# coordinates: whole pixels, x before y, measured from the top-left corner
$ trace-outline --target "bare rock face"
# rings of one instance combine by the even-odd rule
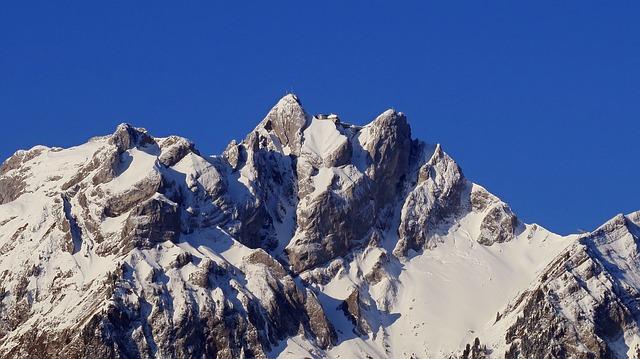
[[[265,266],[268,270],[279,278],[286,277],[288,274],[285,268],[265,251],[260,249],[257,249],[249,255],[246,259],[247,262],[251,263]]]
[[[92,171],[96,166],[97,170],[92,179],[94,185],[108,182],[117,176],[118,166],[122,156],[129,148],[136,147],[157,146],[154,140],[147,133],[145,129],[139,128],[135,128],[128,124],[120,124],[117,128],[113,135],[109,139],[110,147],[106,147],[100,152],[96,154],[86,170]]]
[[[640,317],[640,307],[637,300],[640,290],[631,279],[618,269],[621,264],[628,271],[634,272],[639,268],[638,249],[640,242],[638,224],[629,218],[619,215],[595,231],[583,237],[554,260],[540,278],[540,284],[533,290],[525,294],[518,307],[519,313],[515,322],[506,333],[506,341],[510,346],[506,358],[557,357],[584,357],[601,358],[626,357],[626,352],[621,352],[617,343],[624,337],[640,336],[638,321]],[[613,248],[618,248],[614,253]]]
[[[26,188],[26,184],[24,180],[21,176],[17,174],[12,176],[4,175],[0,177],[0,204],[8,203],[14,200],[20,196],[24,192]]]
[[[37,146],[27,151],[21,150],[17,151],[0,165],[0,176],[4,175],[10,171],[18,169],[30,161],[44,152],[46,148],[42,146]]]
[[[309,119],[295,95],[287,95],[275,105],[260,124],[239,144],[231,142],[223,155],[234,176],[240,176],[246,187],[241,190],[246,194],[240,198],[241,204],[236,205],[228,229],[245,244],[253,248],[273,248],[276,244],[275,223],[284,221],[283,207],[295,206],[297,186],[295,175],[292,170],[295,166],[296,157],[300,152],[303,131]]]
[[[305,310],[309,319],[309,324],[311,332],[315,335],[315,339],[318,346],[322,348],[329,348],[333,346],[337,343],[337,335],[333,326],[326,316],[323,308],[316,296],[311,290],[306,289],[305,294]]]
[[[243,146],[239,145],[234,139],[228,145],[223,154],[224,157],[229,164],[232,170],[238,170],[239,166],[241,166],[246,161],[246,157]]]
[[[162,182],[162,176],[157,172],[152,172],[149,176],[134,184],[132,188],[108,198],[105,204],[104,211],[104,215],[108,217],[117,217],[130,210],[140,202],[149,198],[160,189]]]
[[[203,288],[207,288],[208,289],[212,288],[212,281],[211,276],[216,274],[221,275],[227,274],[225,270],[220,271],[220,267],[211,259],[206,258],[201,261],[196,270],[190,274],[188,282],[193,285]]]
[[[491,245],[494,243],[500,243],[512,240],[515,236],[517,228],[519,223],[517,218],[506,204],[480,186],[474,185],[470,195],[471,206],[473,211],[479,213],[483,216],[480,226],[479,235],[477,239],[478,243],[485,245]]]
[[[273,131],[279,140],[282,146],[288,148],[288,152],[298,156],[300,152],[302,137],[302,132],[307,124],[309,117],[303,109],[299,100],[295,95],[289,94],[281,99],[271,110],[261,124],[266,131]]]
[[[516,217],[506,205],[499,205],[490,209],[484,218],[481,224],[480,233],[478,240],[479,244],[489,245],[496,243],[501,243],[513,239],[518,221]]]
[[[297,171],[300,202],[296,211],[297,230],[287,249],[289,260],[295,271],[300,272],[346,254],[352,249],[367,242],[366,236],[374,226],[383,226],[389,223],[382,210],[395,204],[401,194],[401,189],[408,174],[412,145],[410,129],[403,114],[390,110],[379,116],[370,124],[361,128],[347,126],[329,118],[314,118],[305,132],[305,142],[302,148],[302,155],[297,162]],[[316,137],[326,137],[325,144]]]
[[[130,148],[140,148],[152,151],[157,151],[157,145],[152,137],[148,135],[145,129],[139,128],[135,128],[128,124],[122,124],[117,127],[115,132],[106,140],[106,144],[93,153],[91,160],[84,163],[74,175],[63,184],[61,189],[66,191],[82,182],[87,178],[91,178],[91,184],[95,186],[109,182],[114,178],[118,176],[118,171],[121,163],[124,162],[122,157]]]
[[[477,336],[472,343],[474,344],[467,344],[465,348],[460,355],[456,356],[452,356],[448,359],[485,359],[491,357],[491,351],[485,345],[481,344],[480,340]]]
[[[257,286],[271,293],[262,304],[266,311],[267,322],[270,327],[271,341],[275,342],[296,334],[300,331],[311,334],[320,348],[327,348],[333,346],[336,342],[336,334],[333,327],[326,317],[322,308],[315,295],[309,290],[302,291],[295,283],[282,266],[265,252],[257,249],[244,259],[248,265],[255,265],[256,269],[251,270],[246,267],[242,270],[248,273],[249,287]]]
[[[156,244],[167,241],[176,242],[180,233],[180,219],[176,204],[169,201],[163,198],[152,198],[139,204],[132,210],[127,219],[122,233],[124,246],[124,251],[136,248],[150,248]]]
[[[339,167],[344,166],[349,164],[352,158],[352,145],[350,141],[344,141],[335,149],[326,156],[323,160],[323,167],[329,168],[330,167]]]
[[[136,128],[128,124],[120,124],[109,139],[109,143],[115,146],[118,152],[123,152],[128,149],[133,147],[151,145],[155,145],[156,143],[154,139],[149,135],[145,129],[141,128]]]
[[[402,209],[399,233],[399,240],[394,250],[394,254],[398,256],[405,256],[410,248],[418,251],[429,245],[429,240],[439,225],[448,216],[455,215],[459,210],[462,193],[466,185],[466,181],[459,167],[438,145],[429,161],[420,168],[416,187],[410,192],[405,201]]]
[[[409,160],[411,152],[411,131],[404,114],[391,110],[387,110],[362,130],[367,132],[361,144],[366,151],[368,165],[367,174],[376,185],[375,197],[377,205],[382,206],[392,200],[399,194],[398,188],[406,175],[409,167]]]
[[[176,256],[175,260],[171,263],[174,268],[181,268],[188,264],[192,262],[193,258],[191,254],[187,252],[181,252]]]
[[[38,146],[26,151],[22,150],[17,152],[0,165],[0,205],[14,200],[21,196],[26,190],[27,184],[25,180],[28,175],[29,168],[29,163],[48,149],[42,146]]]
[[[370,326],[365,317],[363,312],[367,309],[362,302],[360,297],[360,293],[358,289],[356,289],[344,300],[340,307],[343,311],[346,316],[352,321],[355,327],[356,331],[359,335],[366,335],[372,331]]]
[[[176,164],[186,156],[187,154],[192,153],[199,155],[199,152],[195,149],[195,145],[190,141],[184,138],[176,136],[170,136],[159,143],[161,153],[157,160],[165,166],[170,167]]]
[[[370,182],[365,176],[351,178],[352,182],[343,182],[334,189],[329,189],[316,195],[311,194],[297,211],[297,232],[288,248],[289,259],[295,271],[301,271],[344,254],[350,249],[359,244],[375,221],[375,208],[374,203],[367,194]],[[336,177],[335,182],[341,182]]]

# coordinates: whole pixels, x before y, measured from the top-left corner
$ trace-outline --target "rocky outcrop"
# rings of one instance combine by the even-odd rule
[[[108,217],[117,217],[130,210],[142,201],[149,198],[161,188],[162,180],[160,173],[156,172],[152,172],[148,177],[144,178],[135,184],[131,188],[107,198],[103,211],[104,215]]]
[[[83,164],[77,172],[68,180],[62,185],[61,189],[66,191],[84,181],[85,179],[90,178],[92,185],[97,185],[107,183],[117,176],[122,157],[127,150],[134,147],[144,148],[155,151],[157,150],[157,145],[152,137],[148,135],[145,129],[139,128],[135,128],[128,124],[122,124],[117,127],[115,132],[106,140],[106,144],[93,153],[92,159]]]
[[[167,241],[176,242],[180,233],[180,216],[178,211],[177,204],[173,203],[162,197],[156,197],[145,201],[136,206],[129,215],[122,231],[122,250],[126,252],[134,248],[147,249],[153,247],[155,244]]]
[[[248,265],[255,265],[256,269],[252,270],[243,265],[243,269],[248,275],[248,288],[261,288],[260,291],[270,293],[262,303],[266,311],[267,322],[270,327],[271,341],[276,342],[296,334],[300,331],[311,335],[317,345],[322,348],[328,348],[335,345],[337,337],[334,328],[328,320],[321,305],[313,292],[307,289],[301,290],[281,265],[265,252],[261,250],[256,250],[244,259]]]
[[[128,124],[120,124],[117,128],[113,135],[109,139],[110,147],[105,147],[103,152],[95,155],[88,169],[91,170],[94,166],[98,168],[92,178],[93,184],[95,185],[108,182],[117,176],[118,168],[121,159],[121,155],[127,150],[134,147],[157,146],[154,140],[147,134],[146,130],[139,128],[135,128]]]
[[[36,158],[49,149],[43,146],[37,146],[29,150],[22,150],[18,151],[0,165],[0,205],[13,201],[27,191],[27,184],[26,179],[29,174],[30,167],[29,163]]]
[[[343,182],[335,189],[329,189],[316,195],[309,195],[297,212],[297,232],[287,248],[288,257],[295,271],[302,271],[316,265],[324,263],[336,257],[346,254],[350,249],[359,244],[375,222],[375,204],[369,197],[367,188],[370,182],[365,176],[350,177],[350,182]]]
[[[261,123],[239,145],[233,140],[222,155],[233,174],[239,176],[246,187],[242,189],[245,195],[240,198],[240,204],[235,202],[228,229],[243,243],[253,248],[273,248],[276,244],[275,222],[284,222],[283,207],[295,205],[296,200],[297,182],[291,168],[295,168],[295,158],[300,152],[303,131],[309,118],[294,95],[287,95],[276,104]]]
[[[479,235],[477,239],[478,243],[485,245],[491,245],[494,243],[500,243],[512,240],[515,236],[519,223],[517,218],[506,204],[480,186],[474,185],[470,194],[471,207],[473,211],[482,215],[479,231]]]
[[[129,124],[123,123],[118,126],[113,134],[109,138],[109,143],[117,148],[117,152],[121,153],[133,147],[144,147],[150,145],[156,145],[155,141],[147,132],[144,128],[135,128]]]
[[[429,161],[419,169],[417,186],[409,193],[403,205],[399,230],[399,240],[394,250],[394,254],[398,256],[405,256],[410,249],[418,251],[435,243],[430,243],[430,239],[436,232],[440,224],[446,223],[445,219],[458,215],[461,204],[462,193],[467,183],[458,165],[438,145]]]
[[[170,167],[176,164],[188,154],[193,153],[199,155],[199,152],[195,149],[195,145],[190,141],[182,137],[174,136],[169,136],[161,141],[159,144],[161,152],[160,156],[158,157],[158,161],[166,167]]]
[[[26,183],[20,175],[17,174],[12,176],[6,175],[0,176],[0,204],[8,203],[16,199],[22,195],[25,191],[26,187]]]
[[[270,272],[279,278],[286,277],[288,274],[285,268],[277,261],[273,257],[263,250],[259,249],[254,251],[244,259],[249,263],[265,266]]]
[[[638,251],[640,240],[637,224],[627,217],[619,215],[595,231],[583,237],[555,260],[540,277],[540,284],[526,294],[518,308],[517,320],[506,332],[506,342],[511,346],[506,353],[507,358],[555,357],[561,358],[578,357],[604,358],[627,357],[627,351],[621,351],[620,341],[640,335],[640,308],[638,301],[640,290],[633,278],[628,277],[619,269],[634,273],[639,270]]]
[[[231,169],[235,171],[239,169],[240,166],[243,165],[246,160],[246,156],[245,151],[243,146],[238,144],[234,139],[228,145],[223,154],[223,156],[231,167]]]
[[[412,142],[411,131],[404,114],[393,110],[387,110],[362,130],[360,146],[366,151],[368,165],[366,173],[376,185],[374,197],[378,206],[382,206],[395,198],[399,193],[399,186],[407,174]]]
[[[31,160],[37,157],[49,148],[42,146],[36,146],[29,150],[21,150],[17,151],[0,165],[0,176],[2,176],[9,172],[13,170],[18,170],[27,163]]]
[[[491,357],[491,350],[486,347],[486,345],[481,344],[480,339],[476,337],[473,342],[473,344],[466,344],[465,348],[460,355],[454,356],[449,357],[449,359],[486,359]]]
[[[309,319],[310,330],[314,335],[317,345],[322,348],[329,348],[333,346],[337,343],[337,335],[333,326],[327,317],[322,306],[314,293],[310,289],[305,289],[305,311]]]
[[[288,94],[279,101],[271,110],[259,126],[270,132],[273,131],[282,146],[287,149],[282,152],[288,152],[294,155],[299,155],[302,142],[302,132],[308,123],[309,117],[302,107],[302,106],[296,95]]]
[[[361,128],[342,125],[337,119],[325,118],[315,118],[305,133],[305,140],[311,141],[311,145],[303,145],[302,156],[297,161],[298,194],[301,199],[296,213],[297,221],[297,231],[287,248],[287,254],[295,271],[300,272],[346,254],[352,249],[368,242],[366,237],[372,227],[389,225],[388,218],[384,209],[394,205],[401,195],[401,190],[409,171],[409,162],[412,152],[411,133],[404,114],[389,109],[379,116],[370,124]],[[319,134],[327,137],[328,144],[320,146],[315,138]],[[344,164],[348,160],[353,163]]]
[[[500,243],[508,241],[514,238],[516,229],[518,222],[517,217],[513,214],[508,206],[500,204],[488,210],[480,225],[480,234],[477,240],[480,244],[486,245],[490,245],[494,243]]]
[[[356,289],[341,303],[340,308],[343,312],[352,322],[358,335],[366,335],[372,332],[371,326],[368,323],[364,313],[367,309],[365,304],[361,302],[360,291]]]

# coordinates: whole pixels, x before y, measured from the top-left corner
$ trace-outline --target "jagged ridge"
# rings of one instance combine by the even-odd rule
[[[232,141],[221,156],[203,157],[189,140],[180,137],[154,138],[146,130],[123,124],[112,134],[69,149],[39,147],[16,153],[0,166],[0,352],[5,357],[221,357],[330,356],[423,357],[453,355],[528,357],[587,355],[606,357],[636,350],[638,311],[637,252],[626,252],[638,243],[637,214],[616,219],[626,231],[614,223],[579,238],[555,236],[539,226],[520,223],[508,206],[483,188],[468,181],[457,164],[438,146],[413,139],[405,114],[388,109],[366,126],[345,125],[336,115],[309,116],[295,95],[282,98],[250,134],[241,142]],[[588,274],[576,280],[582,291],[574,291],[568,276],[579,278],[575,269],[584,263],[596,268],[605,298],[593,294]],[[577,317],[569,303],[585,290],[592,300],[581,306]],[[484,346],[473,342],[478,335]]]

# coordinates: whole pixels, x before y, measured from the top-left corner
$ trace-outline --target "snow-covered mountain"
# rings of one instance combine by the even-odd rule
[[[221,156],[202,156],[188,139],[178,137],[154,138],[146,130],[122,124],[114,133],[68,149],[39,146],[15,153],[0,166],[0,355],[5,358],[276,358],[640,358],[640,212],[618,216],[589,234],[559,236],[537,225],[521,223],[505,203],[477,184],[470,182],[443,148],[414,139],[404,114],[388,109],[365,127],[342,123],[336,115],[309,116],[293,94],[282,98],[242,142],[232,141]]]

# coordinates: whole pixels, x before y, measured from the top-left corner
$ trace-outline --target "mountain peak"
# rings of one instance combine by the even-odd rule
[[[282,97],[278,102],[279,103],[286,102],[290,103],[294,102],[301,106],[302,106],[301,102],[299,98],[296,94],[292,93],[288,93]]]
[[[293,94],[287,94],[278,101],[259,124],[254,131],[264,130],[268,132],[273,131],[282,146],[284,151],[298,155],[300,150],[302,136],[302,132],[308,124],[311,118],[303,108],[297,96]]]
[[[114,144],[117,148],[121,151],[140,145],[155,143],[151,136],[150,136],[145,128],[137,128],[127,123],[120,123],[110,138],[110,143]]]
[[[405,126],[409,126],[407,119],[404,113],[391,108],[386,110],[376,117],[370,124],[378,123],[386,125],[390,125],[399,126],[397,125]]]
[[[122,123],[111,134],[68,149],[40,147],[18,152],[0,166],[0,356],[8,358],[37,357],[302,357],[469,357],[462,345],[473,342],[473,354],[518,357],[572,356],[623,357],[640,345],[640,311],[635,300],[640,292],[640,265],[637,260],[640,212],[615,218],[589,236],[558,236],[537,225],[522,224],[502,200],[466,178],[457,164],[441,147],[414,139],[405,114],[389,108],[363,127],[341,123],[337,115],[310,116],[293,93],[281,98],[240,144],[232,140],[222,156],[202,156],[189,140],[176,136],[153,138],[145,129]]]
[[[273,107],[270,112],[277,111],[300,111],[304,112],[305,111],[301,102],[298,96],[292,93],[288,93],[280,98]]]

